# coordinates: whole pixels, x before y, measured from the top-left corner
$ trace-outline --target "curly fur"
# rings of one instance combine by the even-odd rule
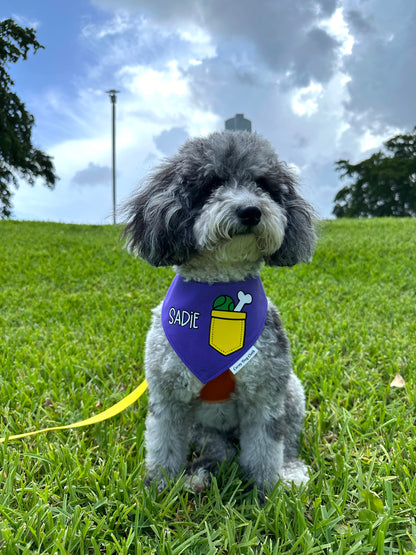
[[[312,208],[297,194],[295,178],[277,156],[269,142],[255,133],[241,132],[221,132],[186,142],[174,157],[165,161],[137,192],[127,207],[128,221],[125,232],[129,248],[154,266],[173,265],[176,272],[186,279],[209,282],[242,280],[257,274],[264,263],[271,266],[289,266],[310,260],[315,244]],[[239,441],[241,466],[262,492],[274,486],[280,479],[300,483],[307,480],[307,467],[298,459],[299,441],[305,410],[303,386],[293,372],[288,341],[275,306],[269,300],[266,324],[256,344],[259,353],[236,376],[236,388],[229,402],[209,404],[198,399],[203,385],[186,367],[172,349],[164,334],[161,322],[161,304],[154,309],[152,324],[146,340],[145,370],[149,388],[149,411],[146,423],[146,462],[149,480],[164,485],[164,475],[175,477],[186,467],[189,477],[186,485],[198,492],[208,486],[210,473],[215,471],[219,462],[236,456],[235,439]],[[189,463],[188,459],[190,443],[199,455]]]

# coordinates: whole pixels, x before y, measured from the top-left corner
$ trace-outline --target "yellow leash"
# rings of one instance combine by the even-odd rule
[[[62,430],[82,427],[98,423],[109,419],[123,411],[130,406],[141,397],[147,388],[147,382],[145,379],[137,388],[120,401],[108,409],[94,416],[82,421],[71,424],[43,429],[16,435],[9,436],[7,439],[9,441],[52,431]],[[7,438],[0,438],[0,443],[4,443]]]

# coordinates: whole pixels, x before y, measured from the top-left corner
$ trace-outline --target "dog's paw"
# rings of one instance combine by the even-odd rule
[[[210,485],[211,480],[210,473],[204,468],[200,467],[193,473],[187,476],[186,476],[184,484],[185,489],[189,490],[195,493],[200,493],[206,490]]]
[[[281,476],[282,482],[286,485],[291,485],[292,483],[297,486],[305,485],[309,480],[309,468],[303,461],[299,459],[295,459],[285,464],[282,469]]]
[[[152,484],[156,484],[157,489],[158,493],[161,493],[168,485],[168,481],[166,477],[162,475],[152,475],[148,474],[145,478],[143,482],[144,486],[148,488],[152,486]]]

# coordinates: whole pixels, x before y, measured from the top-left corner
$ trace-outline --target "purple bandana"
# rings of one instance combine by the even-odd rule
[[[263,329],[267,313],[267,299],[259,276],[238,282],[219,282],[211,284],[194,281],[186,281],[180,276],[176,276],[167,293],[162,308],[162,323],[164,331],[171,345],[179,357],[196,377],[204,384],[212,380],[234,365],[239,368],[231,370],[235,373],[240,368],[236,364],[252,348]]]

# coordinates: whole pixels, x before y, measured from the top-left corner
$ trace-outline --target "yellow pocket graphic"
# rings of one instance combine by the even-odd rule
[[[242,348],[244,344],[245,330],[245,323],[247,314],[243,312],[232,312],[220,310],[211,310],[210,340],[209,344],[220,353],[224,355],[232,354]]]

